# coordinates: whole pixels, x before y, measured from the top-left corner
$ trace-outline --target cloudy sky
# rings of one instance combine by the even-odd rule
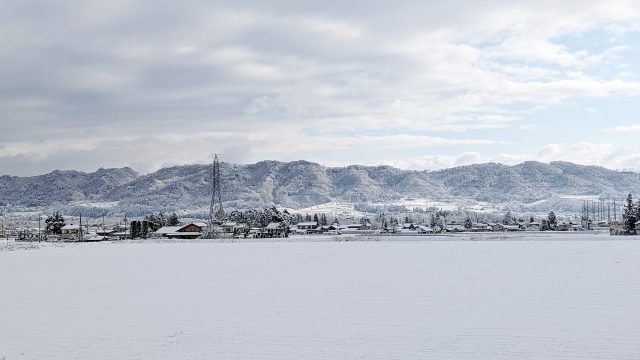
[[[130,166],[144,173],[168,165],[207,162],[211,153],[222,153],[225,161],[247,163],[266,159],[287,160],[305,159],[327,165],[360,164],[387,164],[410,169],[433,169],[491,161],[513,164],[528,160],[550,161],[564,160],[613,168],[640,168],[640,1],[549,0],[353,1],[179,1],[155,0],[61,1],[0,0],[0,174],[25,175],[44,173],[56,168],[92,171],[100,167]]]

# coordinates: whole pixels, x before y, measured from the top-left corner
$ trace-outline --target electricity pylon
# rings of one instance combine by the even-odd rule
[[[218,159],[218,154],[214,154],[214,159],[212,165],[212,190],[208,223],[208,234],[210,238],[218,237],[214,227],[220,225],[223,220],[224,216],[221,194],[221,186],[220,165]]]

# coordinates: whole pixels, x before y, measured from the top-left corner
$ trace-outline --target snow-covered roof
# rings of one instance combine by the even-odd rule
[[[223,223],[222,226],[227,227],[232,227],[237,225],[237,223],[235,222],[225,222],[227,223]]]
[[[180,229],[184,227],[185,226],[163,226],[154,233],[157,234],[167,234],[176,232]]]
[[[301,226],[316,226],[319,224],[316,222],[301,222],[303,223],[299,223],[296,225]]]
[[[61,230],[78,230],[80,229],[79,225],[71,224],[69,224],[62,227]]]
[[[201,228],[209,226],[206,224],[208,223],[202,222],[192,222],[191,224],[201,227]]]
[[[273,222],[269,224],[268,224],[266,228],[267,229],[277,229],[281,228],[283,223]]]

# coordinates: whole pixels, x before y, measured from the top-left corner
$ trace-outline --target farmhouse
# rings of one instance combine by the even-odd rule
[[[503,231],[511,232],[520,231],[521,231],[521,227],[518,225],[503,225]]]
[[[445,231],[448,232],[462,232],[466,231],[466,229],[462,224],[454,223],[450,223],[445,226]]]
[[[622,223],[618,221],[611,221],[609,231],[611,235],[619,235],[623,233],[624,233],[624,227]],[[638,224],[636,222],[636,228],[638,228]]]
[[[237,225],[237,222],[227,222],[222,224],[223,233],[230,234],[234,233],[234,230]]]
[[[288,229],[289,231],[287,224],[283,222],[273,222],[269,224],[268,224],[266,228],[265,229],[267,237],[274,238],[283,237],[287,237],[288,235]]]
[[[471,230],[473,232],[488,232],[492,231],[492,227],[488,224],[484,223],[478,223],[474,225]]]
[[[340,225],[340,232],[344,234],[353,234],[368,230],[370,229],[370,225],[367,223],[363,224],[357,223],[352,224]]]
[[[572,229],[572,225],[570,223],[564,222],[559,222],[554,228],[554,230],[559,231],[569,231]]]
[[[201,236],[204,231],[206,227],[204,223],[189,223],[189,224],[178,226],[164,226],[157,230],[154,234],[159,237],[171,238],[180,239],[195,239]]]
[[[297,224],[297,228],[299,233],[308,234],[317,232],[318,227],[318,223],[314,221],[312,222],[305,222],[299,223]]]
[[[336,223],[331,225],[327,225],[319,227],[319,233],[324,234],[338,234],[339,228]]]
[[[418,225],[416,228],[418,234],[433,234],[434,232],[434,230],[430,227],[429,227],[422,225]]]
[[[78,225],[73,224],[69,224],[64,226],[61,228],[61,238],[64,240],[70,240],[79,239],[80,235],[80,226]]]

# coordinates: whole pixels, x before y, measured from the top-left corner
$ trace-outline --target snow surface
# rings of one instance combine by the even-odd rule
[[[465,242],[472,237],[409,238],[387,238],[382,241],[335,241],[330,237],[304,238],[300,241],[272,242],[167,242],[22,245],[10,243],[0,254],[0,359],[458,359],[640,359],[640,239],[587,235],[520,236],[523,242],[488,236]]]

